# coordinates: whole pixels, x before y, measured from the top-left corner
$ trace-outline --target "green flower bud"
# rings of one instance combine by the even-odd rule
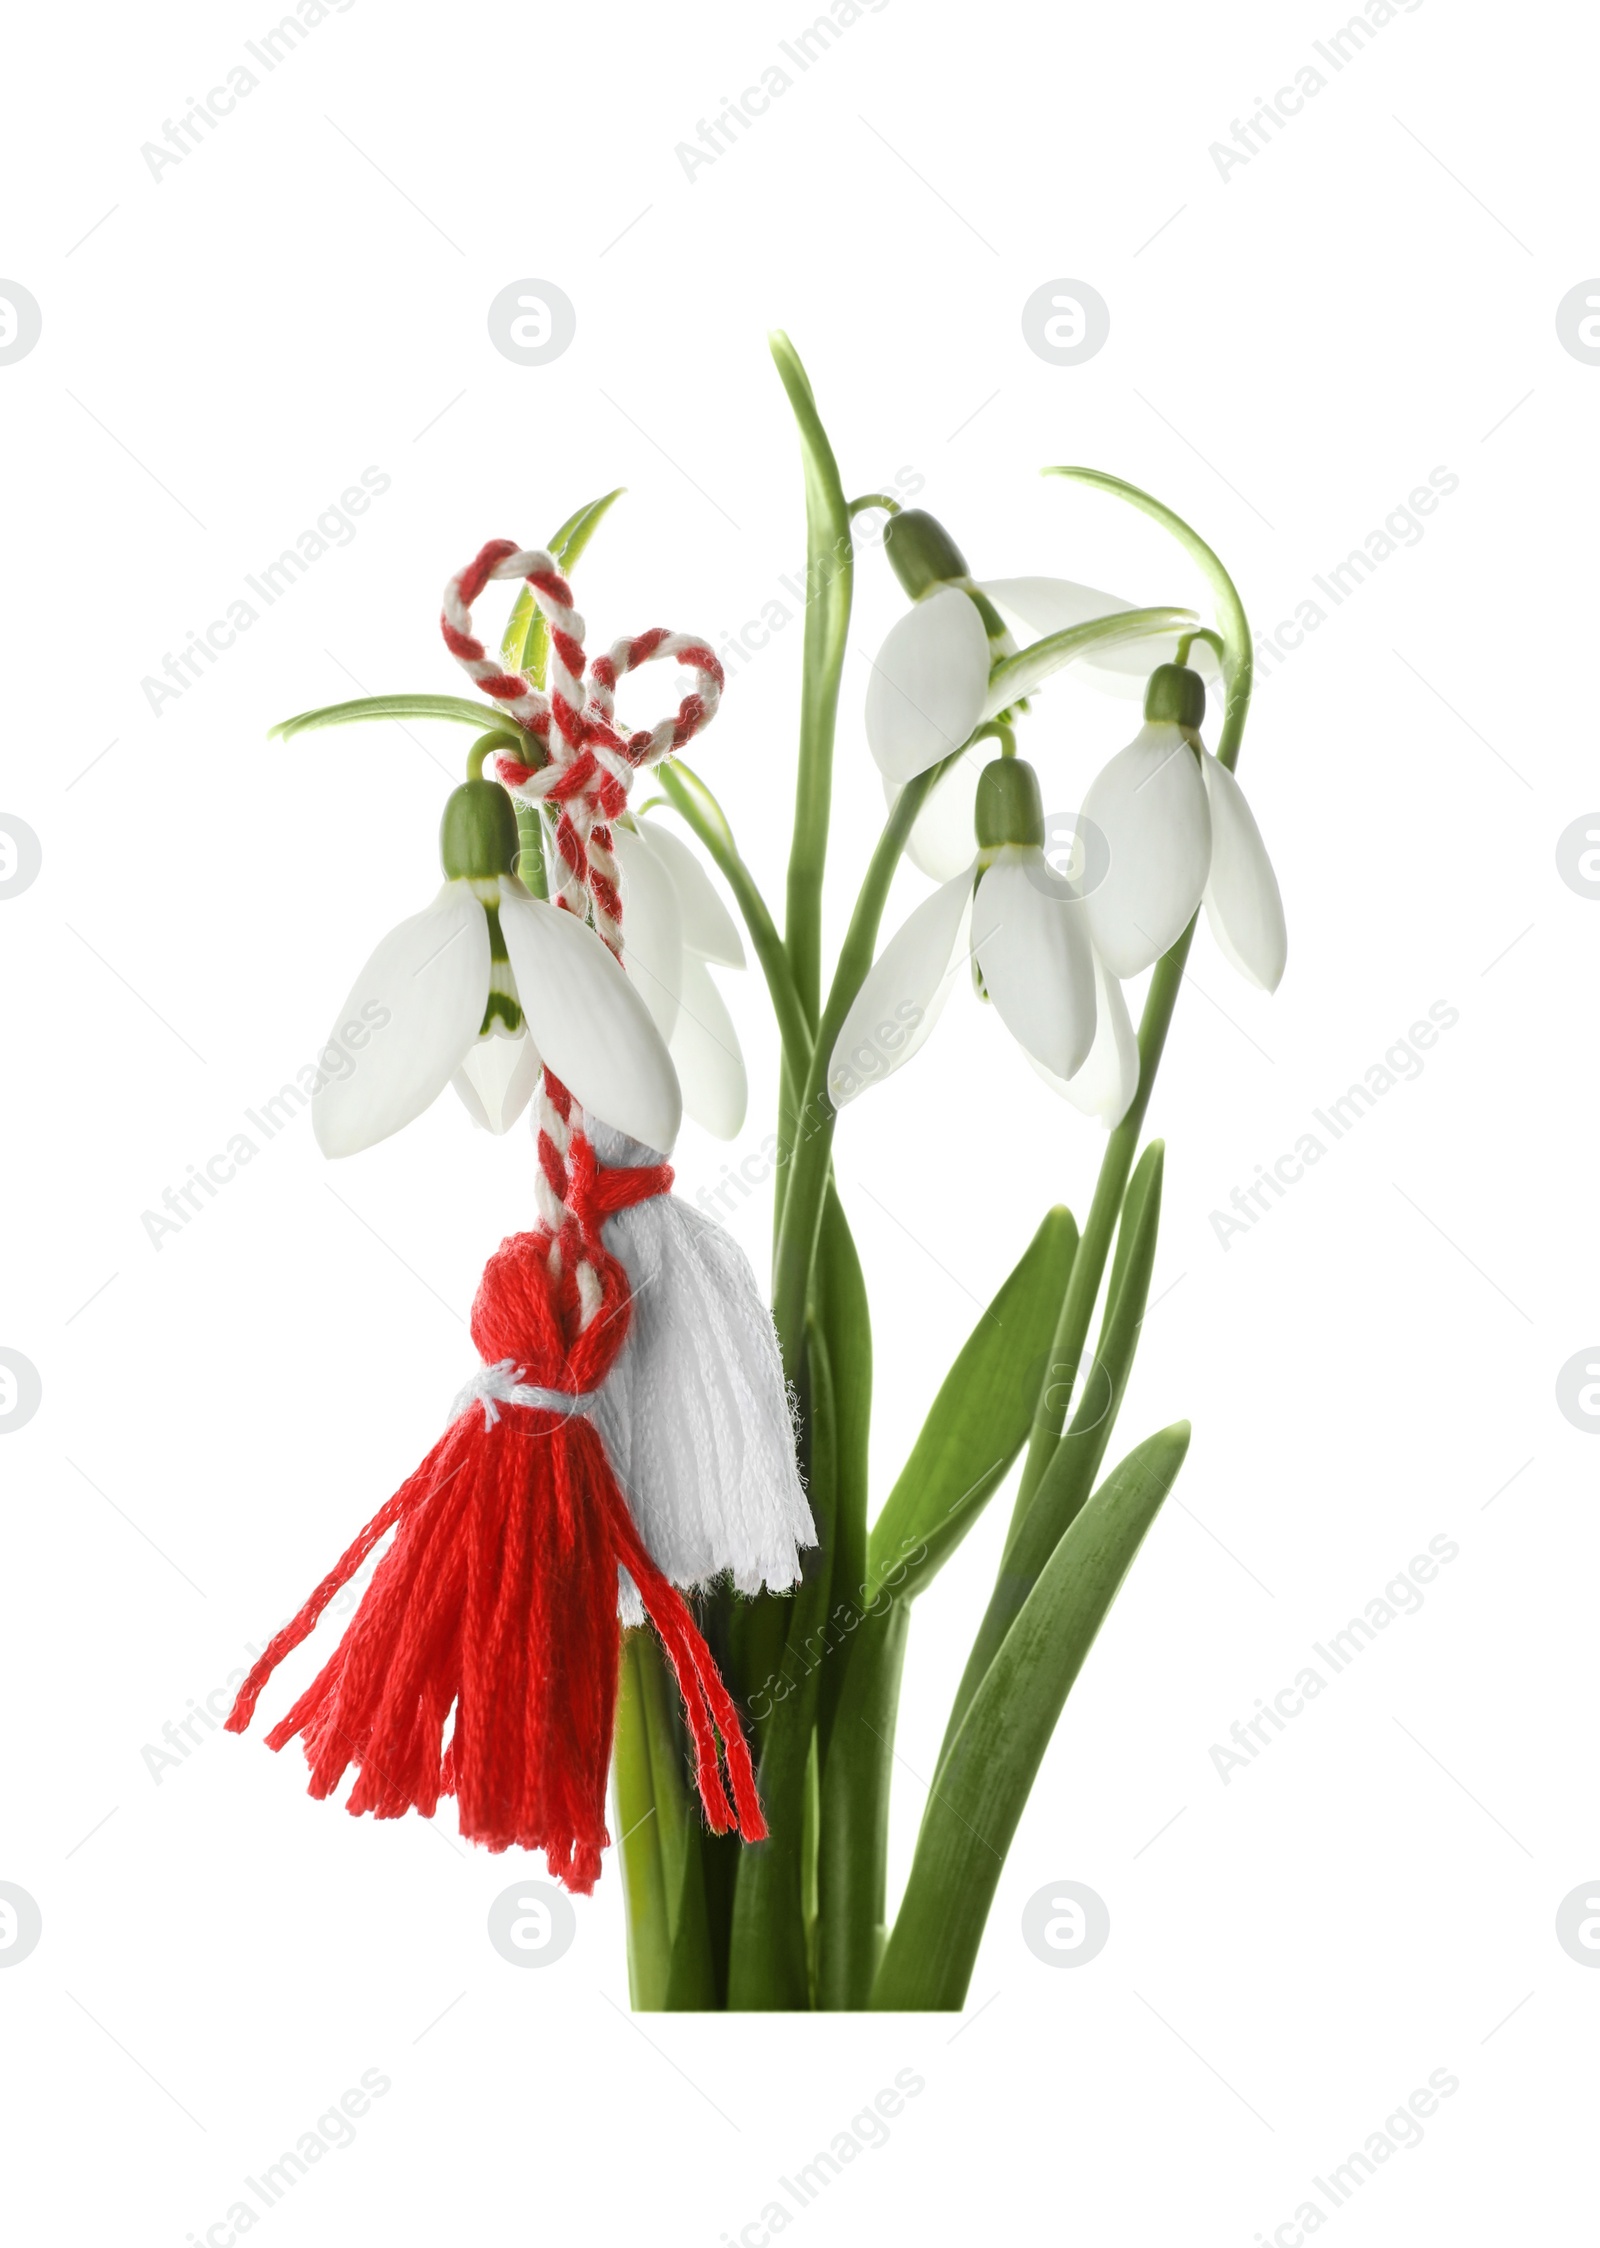
[[[1191,731],[1198,731],[1204,721],[1206,706],[1205,682],[1198,672],[1179,664],[1162,664],[1154,669],[1149,678],[1144,713],[1147,722],[1174,722]]]
[[[937,584],[969,576],[967,562],[941,524],[924,510],[904,510],[889,519],[884,536],[885,551],[895,572],[906,592],[915,600]]]
[[[1010,845],[1043,847],[1044,829],[1041,794],[1035,768],[1025,760],[1001,757],[987,764],[980,775],[976,799],[975,823],[978,845],[985,850]]]
[[[497,782],[474,778],[457,787],[447,800],[441,823],[440,850],[444,873],[449,878],[485,879],[511,873],[520,846],[515,808],[505,788]]]

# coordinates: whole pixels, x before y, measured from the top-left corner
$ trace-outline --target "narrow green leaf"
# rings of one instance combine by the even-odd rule
[[[481,734],[492,715],[486,704],[441,694],[415,693],[363,698],[298,714],[270,728],[269,738],[291,739],[300,733],[362,721],[430,718],[468,725]]]
[[[811,2002],[804,1908],[805,1794],[829,1607],[835,1530],[837,1451],[834,1393],[826,1346],[815,1323],[807,1329],[802,1388],[809,1493],[820,1549],[808,1557],[807,1576],[793,1602],[781,1673],[782,1692],[762,1733],[758,1780],[770,1837],[740,1851],[734,1895],[727,1999],[729,2010],[807,2010]]]
[[[866,1605],[890,1582],[910,1598],[924,1589],[957,1546],[1005,1474],[1025,1440],[1078,1240],[1076,1224],[1067,1208],[1052,1208],[968,1339],[945,1378],[904,1468],[879,1514],[869,1539]]]
[[[822,1779],[821,1826],[817,1866],[816,2005],[825,2010],[860,2010],[867,2005],[886,1939],[886,1863],[895,1730],[911,1608],[909,1600],[884,1590],[853,1629],[850,1657]]]
[[[1076,1410],[1027,1508],[1014,1519],[995,1586],[974,1642],[956,1695],[941,1752],[941,1769],[964,1715],[1010,1627],[1045,1568],[1057,1543],[1083,1506],[1104,1458],[1126,1388],[1138,1342],[1157,1242],[1164,1147],[1158,1139],[1146,1151],[1128,1188],[1098,1347],[1084,1375]],[[1051,1374],[1071,1390],[1077,1370],[1052,1367]]]
[[[528,678],[535,687],[544,688],[548,648],[548,635],[542,612],[530,588],[524,585],[519,592],[502,639],[502,660],[507,670]],[[562,567],[564,573],[574,567],[607,512],[625,488],[619,488],[575,511],[547,543],[547,551]]]
[[[982,1682],[931,1793],[909,1880],[871,1997],[874,2009],[955,2010],[962,2006],[1004,1861],[1067,1696],[1151,1523],[1172,1486],[1189,1446],[1189,1424],[1181,1422],[1143,1442],[1110,1474],[1059,1543]]]
[[[1169,636],[1199,622],[1195,612],[1181,608],[1151,608],[1126,611],[1070,627],[1032,643],[998,665],[992,673],[983,715],[988,719],[1032,692],[1039,684],[1075,658],[1094,649],[1150,637]]]
[[[873,1369],[871,1317],[864,1275],[836,1187],[830,1185],[825,1201],[813,1279],[813,1315],[825,1341],[833,1391],[835,1467],[834,1544],[830,1573],[830,1621],[842,1605],[854,1614],[864,1600],[867,1572],[868,1471]],[[853,1651],[849,1634],[831,1637],[820,1681],[817,1716],[819,1750],[824,1761],[838,1703]]]
[[[829,825],[834,733],[852,600],[853,546],[848,505],[806,371],[787,336],[776,330],[768,340],[799,431],[807,517],[807,554],[804,582],[805,614],[796,808],[788,870],[785,935],[791,970],[807,1026],[815,1026],[821,1002],[822,893]],[[785,1050],[780,1093],[780,1151],[786,1159],[802,1085]],[[801,1340],[797,1332],[786,1337],[786,1364]],[[813,1242],[806,1244],[808,1271]]]
[[[1231,576],[1208,543],[1169,507],[1141,489],[1105,472],[1070,466],[1054,466],[1042,473],[1084,483],[1122,499],[1163,526],[1199,566],[1213,590],[1224,643],[1223,669],[1227,690],[1227,710],[1215,753],[1230,770],[1234,767],[1249,705],[1253,681],[1253,644],[1244,608]]]

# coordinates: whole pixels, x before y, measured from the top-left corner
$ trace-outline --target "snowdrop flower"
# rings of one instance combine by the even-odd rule
[[[432,904],[391,931],[367,962],[336,1020],[368,1031],[350,1075],[326,1082],[313,1098],[313,1125],[319,1145],[330,1158],[353,1154],[397,1132],[423,1112],[453,1079],[475,1121],[503,1131],[529,1099],[542,1063],[547,1063],[587,1111],[652,1147],[670,1152],[680,1122],[681,1100],[672,1061],[647,1005],[595,931],[574,916],[530,894],[512,872],[518,846],[515,812],[502,786],[475,778],[456,789],[446,804],[439,841],[446,880]]]
[[[961,748],[984,715],[991,664],[991,629],[1002,644],[1005,630],[998,616],[975,601],[965,559],[936,519],[920,510],[908,510],[891,517],[885,533],[885,551],[914,604],[891,628],[873,665],[866,696],[865,723],[869,747],[887,782],[901,785]]]
[[[623,878],[623,959],[669,1048],[678,1073],[685,1111],[717,1138],[733,1139],[743,1127],[748,1099],[747,1077],[737,1034],[707,964],[742,968],[746,962],[738,931],[697,856],[675,833],[658,822],[617,827],[612,838]]]
[[[1201,903],[1222,952],[1238,971],[1269,992],[1275,990],[1285,967],[1287,938],[1279,888],[1253,816],[1238,783],[1200,741],[1206,690],[1197,672],[1171,663],[1157,667],[1148,682],[1143,729],[1100,771],[1083,801],[1083,819],[1090,833],[1098,831],[1107,855],[1106,872],[1085,898],[1095,950],[1113,976],[1124,979],[1148,967],[1176,941]]]
[[[995,717],[1009,690],[990,681],[994,663],[1016,649],[1001,610],[1017,620],[1034,639],[1133,610],[1134,603],[1060,579],[1019,579],[974,583],[959,550],[936,519],[917,509],[890,518],[884,547],[914,606],[892,626],[874,665],[864,709],[867,738],[891,806],[906,780],[967,748],[930,791],[907,840],[906,855],[935,880],[950,879],[971,858],[971,823],[981,762],[969,740],[974,730]],[[1140,692],[1152,667],[1177,655],[1176,633],[1090,647],[1076,658],[1088,678],[1114,692]],[[1203,676],[1220,677],[1209,643],[1196,643]]]
[[[829,1065],[828,1090],[839,1108],[910,1059],[929,1037],[957,974],[969,954],[975,961],[984,992],[1041,1077],[1077,1105],[1114,1123],[1124,1113],[1137,1085],[1137,1050],[1119,987],[1095,958],[1085,902],[1075,885],[1052,868],[1044,855],[1044,821],[1037,777],[1028,762],[1003,756],[982,769],[976,799],[977,856],[912,913],[868,973],[837,1039]]]
[[[985,992],[1041,1077],[1077,1106],[1110,1126],[1121,1120],[1138,1086],[1138,1052],[1120,981],[1148,967],[1181,936],[1201,902],[1220,949],[1237,970],[1270,992],[1282,977],[1287,937],[1277,881],[1240,785],[1200,741],[1206,690],[1198,672],[1163,664],[1149,678],[1144,728],[1095,778],[1084,801],[1081,828],[1095,844],[1084,888],[1058,874],[1044,857],[1044,826],[1034,769],[1019,759],[1002,757],[981,769],[974,802],[978,854],[914,911],[868,973],[829,1061],[829,1093],[838,1107],[909,1060],[931,1033],[964,952],[974,956]]]

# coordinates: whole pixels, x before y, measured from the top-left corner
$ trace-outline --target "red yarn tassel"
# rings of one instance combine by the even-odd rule
[[[603,1804],[618,1686],[617,1569],[626,1568],[673,1664],[695,1746],[699,1790],[711,1827],[757,1841],[767,1834],[739,1716],[681,1594],[655,1568],[638,1535],[596,1430],[586,1418],[510,1402],[490,1427],[475,1400],[365,1529],[249,1673],[225,1725],[243,1732],[266,1681],[391,1527],[397,1532],[345,1634],[319,1676],[266,1738],[273,1750],[302,1735],[313,1797],[326,1797],[357,1766],[347,1810],[383,1818],[434,1812],[441,1794],[457,1797],[461,1833],[497,1852],[512,1846],[545,1852],[552,1874],[578,1893],[592,1889],[608,1839]],[[547,1233],[510,1236],[489,1262],[473,1311],[473,1336],[486,1363],[514,1360],[521,1382],[577,1396],[597,1389],[626,1335],[630,1302],[622,1269],[599,1248],[589,1254],[602,1290],[601,1307],[569,1347],[564,1339]],[[734,1800],[730,1805],[719,1762],[718,1733]]]

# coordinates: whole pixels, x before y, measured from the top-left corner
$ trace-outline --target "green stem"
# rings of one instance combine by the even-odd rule
[[[1070,1274],[1037,1403],[1021,1482],[1007,1539],[1008,1553],[1061,1435],[1147,1108],[1183,977],[1198,915],[1154,969],[1139,1029],[1139,1081],[1132,1105],[1108,1138],[1091,1206]]]
[[[1060,1437],[1089,1326],[1196,925],[1195,920],[1155,967],[1139,1030],[1140,1081],[1128,1113],[1109,1136],[1094,1197],[1062,1306],[1050,1362],[1046,1369],[1007,1545],[1008,1552]],[[1222,629],[1221,646],[1227,701],[1216,755],[1231,770],[1236,766],[1253,685],[1253,650],[1247,618],[1236,586],[1214,550],[1174,511],[1137,487],[1100,471],[1060,466],[1043,472],[1079,481],[1123,499],[1161,524],[1199,565],[1210,584]]]
[[[882,509],[892,515],[900,513],[900,503],[890,495],[869,492],[849,502],[847,512],[852,520],[861,513],[874,508]]]
[[[774,1261],[773,1308],[787,1375],[794,1379],[799,1363],[819,1225],[830,1173],[832,1136],[837,1113],[825,1087],[826,1068],[839,1033],[872,962],[881,915],[907,838],[935,777],[931,769],[906,784],[880,836],[852,915],[819,1027],[806,1077]]]
[[[671,1931],[662,1848],[662,1832],[656,1806],[645,1697],[640,1670],[640,1632],[629,1631],[623,1637],[613,1769],[626,1905],[630,1998],[635,2011],[658,2011],[666,2001],[671,1961]]]

